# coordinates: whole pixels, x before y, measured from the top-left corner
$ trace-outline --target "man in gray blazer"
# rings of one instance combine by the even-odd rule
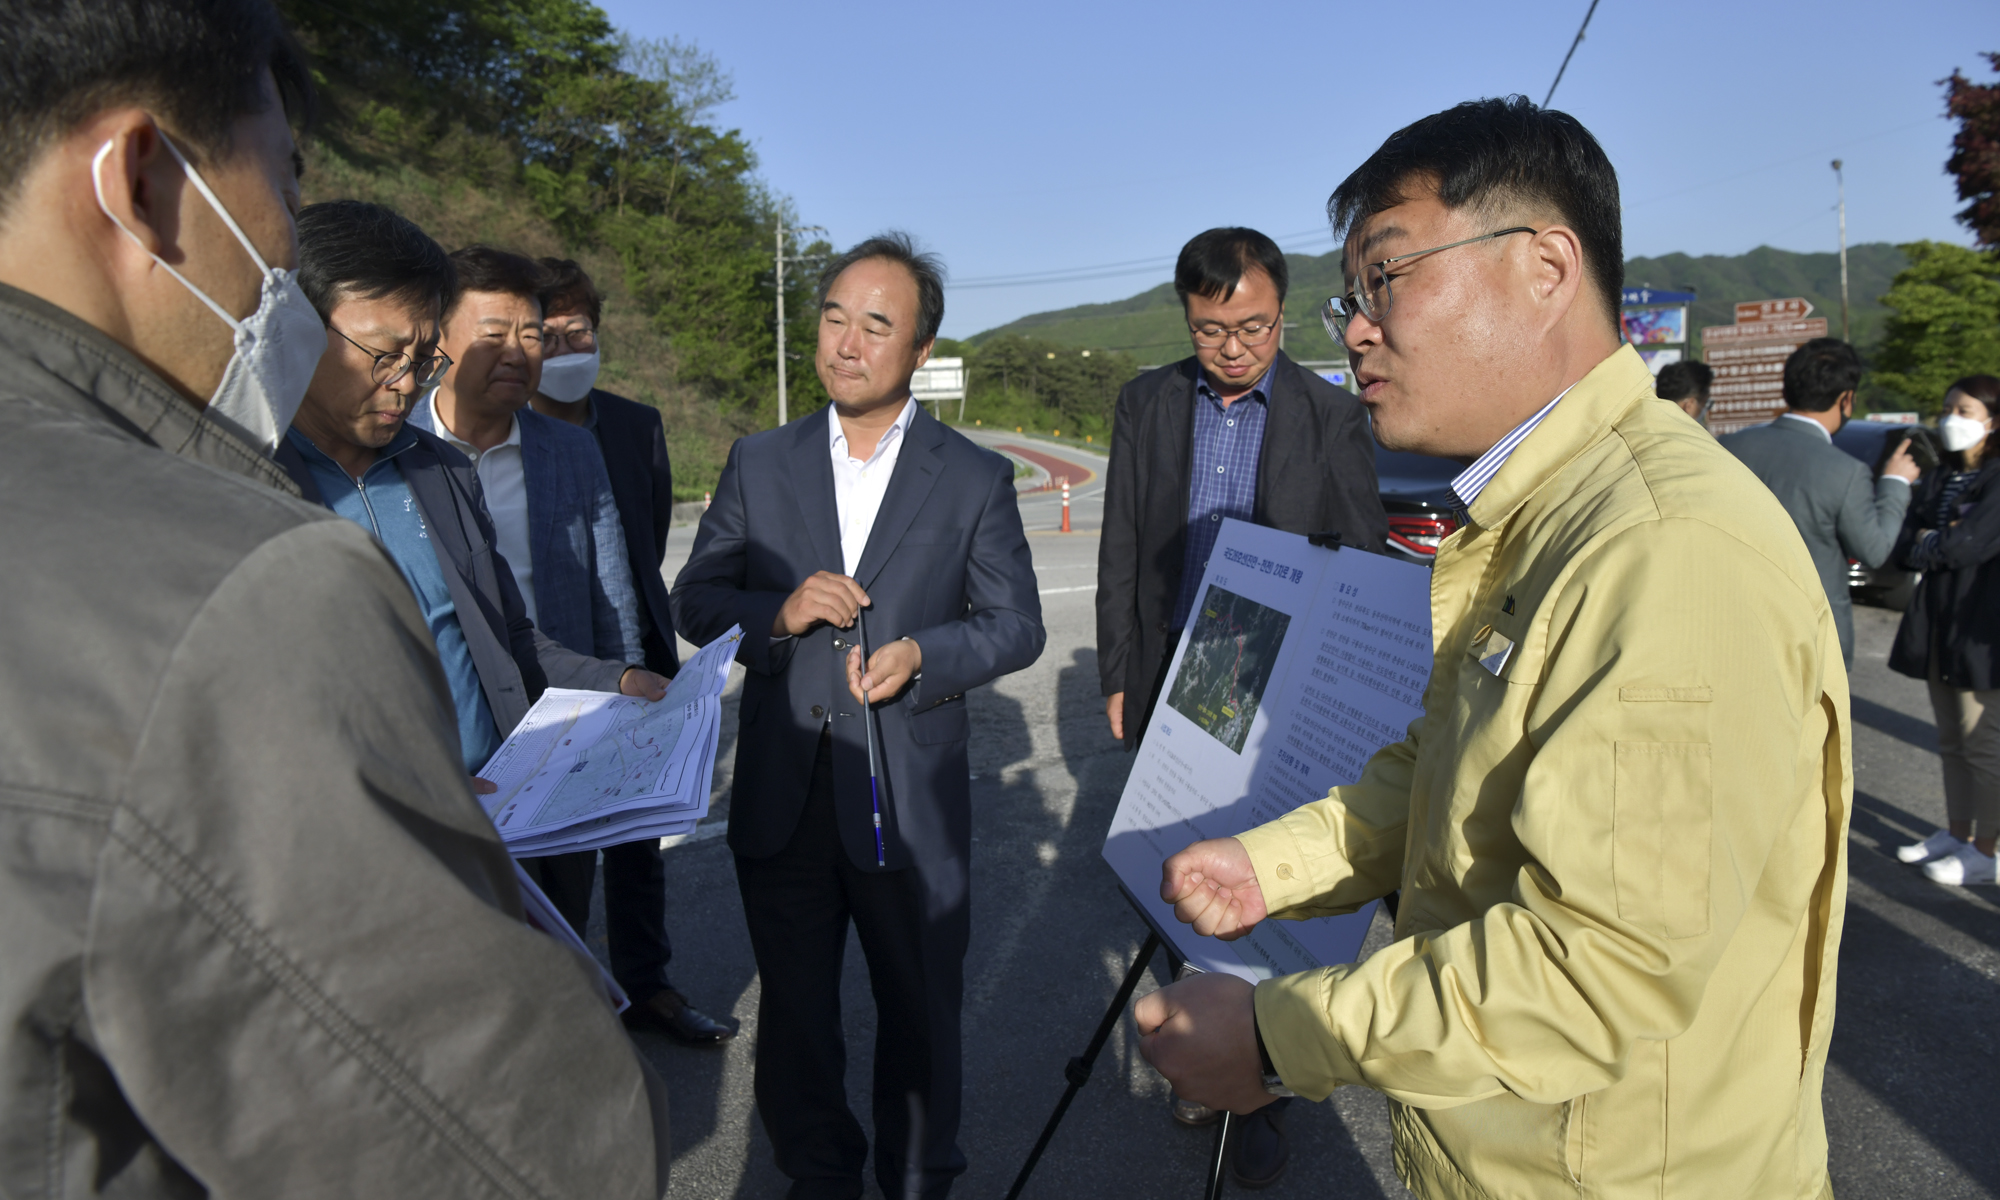
[[[1797,525],[1816,566],[1838,626],[1844,660],[1851,668],[1854,654],[1853,620],[1847,581],[1849,557],[1873,568],[1886,561],[1901,525],[1919,469],[1903,444],[1885,465],[1880,477],[1871,481],[1868,467],[1834,446],[1831,438],[1851,416],[1862,365],[1852,346],[1835,338],[1813,339],[1791,355],[1784,367],[1783,388],[1788,410],[1771,423],[1721,438],[1721,442],[1770,488]]]
[[[960,1120],[962,967],[969,936],[970,805],[967,691],[1033,663],[1045,644],[1037,587],[1008,462],[934,420],[910,395],[912,373],[929,355],[944,309],[939,265],[893,233],[867,240],[834,261],[821,277],[817,370],[834,402],[825,409],[735,443],[671,599],[676,628],[699,643],[740,624],[745,678],[728,838],[761,982],[754,1089],[759,1114],[796,1200],[860,1198],[869,1143],[848,1105],[839,982],[850,921],[858,929],[878,1009],[873,1110],[875,1177],[888,1200],[943,1198],[967,1163],[955,1141]]]

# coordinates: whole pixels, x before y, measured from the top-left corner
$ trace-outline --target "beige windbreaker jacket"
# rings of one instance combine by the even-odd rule
[[[1436,558],[1432,589],[1435,659],[1420,721],[1372,759],[1360,781],[1243,836],[1271,911],[1284,918],[1345,912],[1400,886],[1396,941],[1365,961],[1271,980],[1256,988],[1257,1017],[1278,1074],[1297,1092],[1317,1099],[1343,1084],[1368,1084],[1391,1097],[1398,1173],[1419,1197],[1814,1197],[1829,1194],[1821,1100],[1846,884],[1845,841],[1852,791],[1847,684],[1834,622],[1801,537],[1769,491],[1674,405],[1656,399],[1642,359],[1624,346],[1578,383],[1492,479]]]

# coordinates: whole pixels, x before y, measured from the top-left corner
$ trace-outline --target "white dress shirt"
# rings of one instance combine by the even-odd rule
[[[907,398],[893,425],[883,433],[871,456],[863,462],[850,456],[846,434],[833,404],[827,405],[837,518],[839,523],[844,575],[853,576],[866,546],[896,464],[905,435],[915,409],[915,401]]]
[[[431,429],[471,460],[482,488],[484,501],[495,528],[496,547],[505,559],[516,582],[529,621],[537,622],[537,609],[533,585],[533,565],[530,550],[528,509],[519,417],[511,418],[507,439],[483,452],[453,433],[435,412],[434,393],[422,402],[433,407],[429,415]]]

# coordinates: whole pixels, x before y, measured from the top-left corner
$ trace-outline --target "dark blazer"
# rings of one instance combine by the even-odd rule
[[[638,610],[625,550],[625,535],[602,456],[590,432],[525,408],[518,411],[536,606],[536,628],[574,651],[636,665],[642,656]],[[418,404],[410,416],[410,427],[434,434],[434,399]]]
[[[1854,641],[1852,608],[1848,584],[1849,555],[1873,569],[1887,561],[1911,498],[1911,487],[1893,478],[1872,479],[1869,468],[1799,419],[1782,418],[1723,437],[1719,443],[1745,464],[1773,493],[1796,524],[1812,558],[1835,619],[1845,662],[1852,666]]]
[[[658,409],[594,388],[589,395],[596,436],[624,532],[626,552],[638,601],[638,617],[646,667],[669,677],[677,672],[679,661],[666,583],[661,572],[673,510],[672,471]]]
[[[855,577],[873,600],[865,619],[869,650],[908,635],[922,647],[922,675],[899,698],[875,705],[887,788],[884,837],[888,869],[917,864],[936,907],[947,908],[967,894],[970,837],[967,690],[1032,664],[1045,643],[1036,579],[1018,511],[1011,464],[943,425],[918,406]],[[803,810],[825,714],[831,711],[836,815],[843,844],[856,868],[877,869],[861,707],[847,689],[844,659],[855,633],[822,626],[799,638],[771,639],[775,615],[798,584],[817,571],[843,571],[825,408],[780,427],[736,441],[671,597],[677,626],[691,640],[703,644],[739,624],[745,633],[738,659],[746,668],[728,839],[737,855],[763,859],[784,848]]]
[[[450,591],[473,664],[501,735],[510,733],[547,686],[616,692],[626,664],[579,655],[542,634],[528,619],[511,570],[495,546],[492,525],[473,466],[465,456],[438,437],[414,426],[406,426],[418,442],[396,459],[421,515]],[[303,456],[283,437],[275,458],[311,503],[326,503]]]
[[[1188,514],[1197,359],[1192,357],[1139,376],[1120,389],[1106,479],[1096,601],[1098,666],[1103,695],[1125,692],[1128,747],[1143,733],[1143,710],[1171,648],[1168,628],[1182,580]],[[1343,544],[1380,552],[1386,542],[1387,522],[1379,494],[1366,409],[1349,393],[1302,368],[1280,351],[1275,358],[1255,496],[1254,523],[1301,534],[1338,530]]]
[[[1902,567],[1924,573],[1903,616],[1888,662],[1893,670],[1920,679],[1928,678],[1932,646],[1938,647],[1940,679],[1948,686],[1959,690],[1986,690],[2000,687],[2000,461],[1984,466],[1955,501],[1963,516],[1927,549],[1917,537],[1935,518],[1934,510],[1947,470],[1933,470],[1918,483],[1892,555]]]

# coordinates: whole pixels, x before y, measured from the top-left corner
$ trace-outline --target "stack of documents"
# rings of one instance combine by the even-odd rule
[[[499,789],[480,798],[512,855],[523,857],[587,850],[689,832],[708,811],[721,716],[721,695],[743,634],[734,627],[686,662],[661,700],[651,701],[609,693],[548,688],[479,774]]]

